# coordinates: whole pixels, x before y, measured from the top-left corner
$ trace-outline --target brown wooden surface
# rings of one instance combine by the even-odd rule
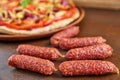
[[[107,39],[107,43],[111,45],[114,49],[113,56],[105,60],[108,60],[112,62],[120,69],[120,11],[104,10],[89,9],[85,9],[86,11],[86,15],[83,21],[79,24],[80,28],[80,30],[79,37],[88,36],[98,36],[100,35]],[[7,61],[8,57],[12,55],[12,54],[16,54],[16,52],[15,50],[19,44],[25,43],[28,44],[32,44],[42,46],[47,46],[52,47],[49,42],[49,38],[43,38],[45,39],[40,39],[31,41],[15,42],[14,43],[8,42],[0,42],[0,80],[120,80],[120,75],[114,74],[102,76],[87,76],[69,77],[64,77],[58,72],[55,73],[51,76],[46,76],[36,73],[28,71],[15,69],[7,66]],[[57,68],[57,66],[65,59],[61,59],[57,61],[54,61]],[[61,50],[60,50],[64,55],[65,53],[65,52]]]
[[[107,9],[120,10],[120,0],[73,0],[75,1],[77,5],[84,7],[88,7],[97,8]]]

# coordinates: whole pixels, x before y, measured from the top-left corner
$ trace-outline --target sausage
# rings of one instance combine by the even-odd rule
[[[62,57],[61,53],[55,48],[42,47],[38,46],[31,45],[27,44],[22,44],[18,46],[17,51],[20,55],[21,54],[33,56],[43,58],[43,59],[56,60],[60,57]]]
[[[48,60],[43,59],[30,56],[24,55],[12,55],[8,60],[8,65],[16,68],[24,69],[36,72],[46,75],[52,75],[55,70],[56,72],[56,69],[53,62],[52,62]]]
[[[66,56],[65,56],[67,60],[83,60],[98,59],[104,59],[111,56],[112,55],[112,51],[113,51],[112,47],[107,44],[103,43],[99,44],[91,46],[81,48],[77,48],[69,50],[66,54]]]
[[[71,27],[62,31],[59,32],[53,35],[50,40],[51,44],[56,47],[59,47],[59,43],[60,39],[65,38],[71,38],[76,36],[77,34],[78,36],[79,30],[79,26],[75,26]]]
[[[60,40],[59,43],[60,48],[66,50],[68,50],[74,48],[82,47],[89,46],[97,44],[106,42],[106,40],[104,38],[100,37],[85,37],[83,38],[68,38],[64,39],[66,38]]]
[[[71,76],[86,75],[103,75],[113,73],[118,73],[119,75],[119,71],[117,67],[112,63],[108,61],[96,60],[76,60],[74,61],[68,61],[64,62],[59,65],[59,70],[63,76]]]

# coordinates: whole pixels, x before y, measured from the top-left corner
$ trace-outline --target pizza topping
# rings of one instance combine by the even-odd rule
[[[21,4],[21,7],[22,5],[25,9],[27,6],[31,1],[32,0],[22,0],[20,4]]]
[[[72,16],[74,11],[75,11],[75,6],[73,6],[73,2],[70,0],[3,0],[5,1],[1,1],[0,6],[0,25],[4,25],[11,28],[25,30],[23,29],[28,30],[34,28],[42,27],[50,24],[53,22],[64,19],[68,18]]]
[[[67,6],[65,5],[69,6],[67,5],[69,4],[67,0],[62,0],[61,2],[63,6]]]
[[[61,8],[55,7],[53,9],[54,12],[58,12],[60,9]]]

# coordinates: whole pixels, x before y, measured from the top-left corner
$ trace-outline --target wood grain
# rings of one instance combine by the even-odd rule
[[[120,10],[120,0],[74,0],[77,5],[79,6],[86,7],[99,8],[107,9]]]

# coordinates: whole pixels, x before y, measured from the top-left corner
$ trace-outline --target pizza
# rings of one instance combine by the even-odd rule
[[[28,35],[44,33],[46,33],[53,30],[66,27],[68,25],[72,22],[76,20],[80,15],[79,11],[72,0],[1,0],[0,3],[0,33],[11,34]]]

